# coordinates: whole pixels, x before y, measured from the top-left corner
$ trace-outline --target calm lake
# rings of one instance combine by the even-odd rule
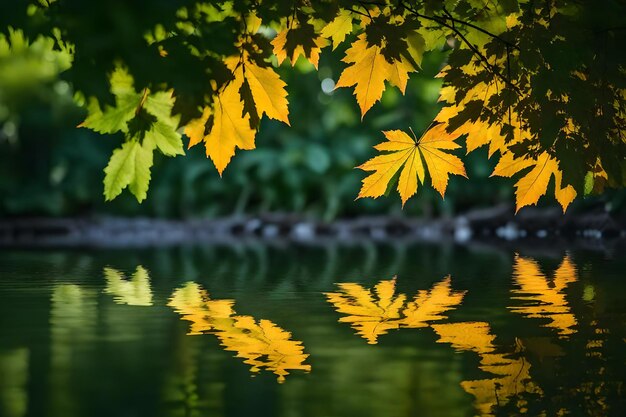
[[[626,416],[626,258],[621,254],[549,250],[515,252],[487,247],[416,244],[380,247],[366,242],[350,246],[302,247],[291,244],[188,247],[156,250],[40,251],[0,251],[0,417],[250,416],[355,416],[362,417],[531,415]]]

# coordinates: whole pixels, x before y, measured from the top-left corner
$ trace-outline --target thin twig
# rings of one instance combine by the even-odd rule
[[[399,5],[412,14],[418,17],[435,22],[453,31],[480,60],[484,67],[497,77],[501,79],[504,83],[519,92],[519,90],[509,79],[500,73],[498,69],[492,64],[489,61],[481,51],[467,39],[465,35],[454,26],[455,21],[449,24],[447,20],[452,16],[444,7],[444,11],[447,15],[447,17],[431,16],[424,15],[400,1]]]
[[[349,8],[351,9],[347,9],[353,13],[366,17],[371,18],[368,14],[362,12],[354,9],[353,8]]]
[[[399,5],[412,13],[417,15],[422,18],[436,22],[442,24],[441,20],[446,20],[466,26],[476,30],[493,38],[504,44],[509,46],[519,51],[519,46],[505,39],[500,36],[493,33],[470,22],[459,19],[455,17],[448,13],[447,16],[431,16],[419,14],[415,9],[411,9],[406,6],[403,1],[399,0]]]

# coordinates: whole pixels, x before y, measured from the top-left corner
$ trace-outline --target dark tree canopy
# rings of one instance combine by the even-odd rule
[[[534,204],[551,188],[564,210],[576,196],[602,192],[605,187],[623,187],[626,183],[626,56],[626,4],[622,1],[510,0],[336,1],[282,0],[269,2],[240,0],[218,2],[154,0],[147,8],[144,2],[125,1],[91,2],[72,0],[10,1],[0,3],[0,24],[5,35],[0,40],[0,52],[12,53],[21,32],[30,40],[44,39],[62,63],[60,69],[89,113],[82,126],[103,134],[118,134],[122,141],[105,170],[105,197],[112,200],[127,186],[140,202],[146,198],[154,150],[168,156],[183,155],[183,133],[191,146],[202,142],[221,176],[237,149],[255,149],[255,136],[263,116],[290,124],[286,85],[274,69],[287,60],[293,65],[301,56],[317,68],[320,57],[345,43],[345,67],[335,87],[352,87],[363,116],[381,98],[383,91],[393,85],[403,93],[411,73],[419,71],[423,55],[434,50],[448,50],[447,64],[440,72],[443,82],[440,98],[444,106],[428,130],[417,137],[407,125],[384,133],[386,140],[375,147],[382,153],[360,167],[372,174],[364,179],[359,197],[380,197],[396,185],[403,203],[428,179],[443,196],[450,174],[465,175],[464,163],[452,152],[463,145],[468,153],[484,145],[498,162],[492,175],[520,178],[516,184],[517,208]]]

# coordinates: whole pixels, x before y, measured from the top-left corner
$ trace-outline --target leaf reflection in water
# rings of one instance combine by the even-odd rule
[[[411,302],[406,302],[407,296],[403,294],[396,294],[396,278],[381,281],[375,285],[373,291],[355,283],[340,283],[338,292],[325,293],[327,299],[335,308],[338,312],[345,315],[338,320],[349,324],[370,344],[376,344],[380,335],[386,334],[388,330],[402,328],[414,328],[427,327],[429,322],[445,319],[445,312],[455,308],[461,304],[465,291],[452,291],[450,276],[447,276],[430,290],[420,290]]]
[[[214,334],[220,341],[225,350],[235,352],[237,357],[243,358],[245,363],[251,366],[251,371],[256,373],[263,369],[270,371],[278,376],[278,382],[283,383],[290,370],[301,370],[309,372],[312,366],[303,363],[309,355],[304,353],[302,342],[291,339],[291,333],[284,330],[269,320],[262,319],[258,321],[251,316],[237,315],[233,308],[235,300],[211,300],[207,291],[197,284],[190,282],[174,292],[169,301],[168,305],[174,308],[181,315],[183,320],[191,321],[190,335],[207,334]]]
[[[515,353],[511,356],[496,352],[495,337],[491,332],[489,324],[484,322],[460,322],[462,323],[435,324],[431,325],[440,338],[437,343],[449,343],[458,351],[471,351],[477,353],[480,358],[480,369],[493,375],[496,377],[469,381],[462,381],[461,385],[464,390],[475,397],[475,405],[481,416],[493,416],[493,406],[501,406],[507,403],[510,399],[523,393],[542,394],[541,388],[533,382],[529,373],[531,365],[521,353],[525,349],[518,339]],[[519,400],[516,405],[521,413],[527,412],[524,400]]]
[[[106,281],[105,293],[113,295],[114,301],[119,304],[134,306],[150,306],[153,304],[152,299],[152,293],[149,275],[147,270],[141,266],[137,266],[136,270],[132,275],[130,280],[126,279],[123,273],[112,268],[104,268],[104,273]]]
[[[451,278],[448,276],[441,281],[435,284],[431,290],[420,290],[411,302],[409,302],[403,312],[404,318],[402,323],[403,327],[414,328],[427,327],[429,322],[441,320],[447,318],[443,313],[453,309],[461,304],[465,295],[465,291],[453,291],[451,288]]]
[[[27,348],[23,347],[11,350],[0,349],[0,415],[8,417],[22,417],[27,414],[29,397],[27,387],[29,380],[29,373],[30,353]]]
[[[566,337],[576,332],[573,327],[577,325],[576,317],[572,314],[567,300],[564,291],[569,284],[577,281],[577,273],[574,265],[567,255],[556,270],[552,279],[548,279],[542,272],[536,261],[516,255],[513,267],[513,275],[515,283],[519,288],[513,290],[513,300],[521,300],[525,305],[508,307],[513,311],[529,318],[537,318],[546,319],[550,321],[544,326],[556,329],[560,337]]]

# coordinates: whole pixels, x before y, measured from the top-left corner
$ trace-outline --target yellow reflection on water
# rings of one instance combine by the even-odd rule
[[[130,280],[126,279],[123,273],[112,268],[104,268],[104,273],[106,281],[105,293],[113,295],[114,301],[118,304],[122,304],[134,306],[152,306],[152,293],[150,279],[147,270],[141,266],[137,266],[136,270],[132,275]]]
[[[411,302],[409,302],[403,312],[404,318],[402,323],[403,327],[414,328],[429,326],[429,322],[441,320],[447,318],[443,313],[457,307],[462,303],[466,291],[453,291],[451,288],[451,278],[448,276],[441,281],[435,284],[430,291],[424,290],[420,290]]]
[[[461,322],[463,323],[433,324],[432,327],[439,336],[438,343],[449,343],[458,351],[471,351],[477,353],[480,358],[480,369],[495,376],[478,380],[464,381],[460,383],[464,390],[475,397],[475,406],[481,416],[491,416],[494,405],[502,406],[507,403],[511,398],[523,393],[543,394],[541,388],[533,382],[529,373],[530,364],[521,353],[524,348],[522,344],[518,339],[514,356],[510,356],[496,352],[495,337],[491,332],[489,324],[484,322]],[[525,403],[518,401],[517,406],[520,412],[526,412]]]
[[[74,284],[67,284],[61,283],[54,286],[51,298],[50,321],[50,361],[48,374],[50,390],[45,408],[52,415],[58,415],[71,416],[80,414],[80,405],[76,400],[75,392],[73,386],[75,367],[79,357],[84,359],[85,352],[83,348],[96,338],[99,312],[97,301],[97,291]]]
[[[237,315],[234,309],[234,300],[211,300],[207,291],[196,283],[190,282],[173,292],[168,304],[181,314],[183,320],[191,321],[190,335],[209,333],[217,336],[225,350],[235,352],[237,357],[243,358],[245,363],[251,366],[251,372],[258,372],[263,369],[270,371],[278,376],[278,381],[282,383],[289,371],[296,370],[311,371],[311,366],[303,363],[309,355],[304,353],[302,342],[291,339],[291,333],[281,328],[269,320],[262,319],[258,321],[251,316]]]
[[[406,294],[396,294],[396,278],[381,281],[373,287],[373,291],[355,283],[340,283],[338,292],[325,293],[327,299],[337,311],[345,316],[340,318],[339,322],[350,323],[360,336],[366,339],[369,344],[376,344],[380,335],[386,334],[388,330],[402,328],[412,328],[427,327],[428,323],[446,318],[445,312],[455,308],[461,304],[465,292],[452,290],[450,276],[447,276],[430,290],[420,290],[414,297],[412,301],[406,302],[407,298]]]
[[[551,279],[543,274],[538,264],[533,260],[516,255],[513,267],[513,273],[514,281],[518,288],[512,290],[513,294],[511,300],[520,300],[525,304],[508,307],[513,311],[529,318],[540,318],[550,320],[545,326],[556,329],[559,335],[564,337],[577,332],[573,327],[578,323],[571,311],[567,300],[564,291],[569,284],[577,281],[577,270],[568,256],[565,257]]]

